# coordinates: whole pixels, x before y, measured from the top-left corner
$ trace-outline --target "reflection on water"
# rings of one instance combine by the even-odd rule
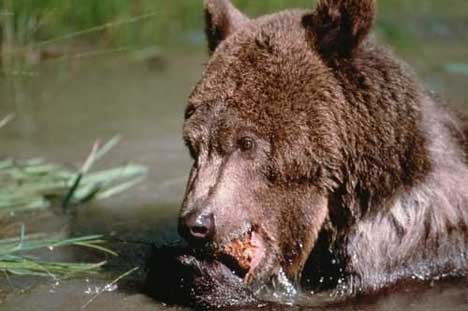
[[[123,135],[123,141],[110,155],[103,164],[124,162],[131,160],[150,167],[148,179],[132,191],[96,206],[82,206],[71,217],[62,217],[48,213],[21,220],[25,222],[29,232],[53,232],[65,230],[77,235],[86,234],[106,234],[122,257],[110,260],[109,271],[102,276],[58,282],[34,278],[0,278],[0,302],[6,298],[1,310],[79,310],[90,299],[97,288],[101,288],[118,273],[122,273],[135,266],[143,265],[153,243],[163,243],[176,240],[176,217],[190,163],[180,138],[183,111],[188,94],[198,79],[206,57],[202,48],[188,53],[180,52],[167,58],[162,72],[144,63],[131,63],[124,57],[95,58],[78,62],[54,61],[33,68],[37,75],[23,83],[23,91],[29,103],[11,126],[0,131],[1,150],[0,156],[31,157],[42,157],[76,166],[85,158],[95,138],[106,139],[118,133]],[[460,107],[466,103],[468,77],[461,74],[453,75],[444,70],[446,63],[468,63],[467,47],[430,42],[426,45],[403,50],[405,59],[413,64],[431,87],[440,91]],[[338,308],[344,310],[466,310],[468,303],[467,282],[448,282],[418,289],[400,290],[396,293],[354,302]],[[86,310],[177,310],[156,303],[138,292],[143,271],[130,277],[130,282],[118,291],[104,292]],[[0,84],[0,115],[16,110],[10,99],[6,82]],[[63,252],[55,255],[65,259],[86,257],[92,254]],[[268,306],[266,310],[280,308]]]
[[[1,148],[0,157],[10,156],[23,158],[41,157],[76,166],[86,157],[95,138],[107,139],[118,133],[123,136],[123,141],[104,159],[102,166],[130,161],[141,163],[151,169],[146,181],[129,192],[109,200],[98,206],[82,206],[71,217],[59,216],[47,213],[19,220],[25,223],[28,232],[53,232],[68,231],[74,235],[105,234],[113,241],[113,246],[122,256],[110,260],[109,269],[120,273],[135,266],[143,265],[150,248],[150,243],[163,243],[178,239],[175,228],[180,199],[182,195],[190,162],[180,138],[183,111],[188,94],[198,78],[205,58],[204,50],[187,56],[182,52],[168,60],[167,69],[161,72],[143,63],[131,63],[124,57],[97,59],[71,64],[53,62],[41,64],[37,69],[37,77],[26,81],[22,89],[30,102],[27,119],[20,114],[14,122],[0,132]],[[5,293],[9,294],[5,306],[7,310],[62,310],[72,301],[77,309],[89,299],[88,289],[101,287],[116,274],[110,273],[96,279],[63,281],[56,285],[54,280],[11,277],[7,280],[0,277],[0,302]],[[154,305],[142,296],[114,292],[104,294],[86,309],[113,309],[121,303],[120,310],[137,310],[154,309]],[[0,85],[0,113],[15,111],[7,92],[7,84],[3,81]],[[65,260],[82,258],[91,255],[63,252],[53,256]],[[23,129],[24,120],[33,124]]]

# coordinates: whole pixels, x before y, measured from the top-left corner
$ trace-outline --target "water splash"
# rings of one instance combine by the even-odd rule
[[[280,269],[278,273],[273,277],[270,284],[262,287],[255,291],[255,296],[259,298],[264,301],[273,302],[291,306],[295,304],[298,291],[295,285],[287,278],[286,274],[283,269]]]

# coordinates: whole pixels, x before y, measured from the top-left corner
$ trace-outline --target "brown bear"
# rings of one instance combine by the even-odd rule
[[[376,4],[374,0],[319,0],[314,11],[292,10],[250,19],[237,10],[228,0],[205,0],[206,29],[211,57],[202,78],[193,91],[186,110],[183,137],[194,160],[180,217],[179,229],[194,254],[180,257],[182,264],[192,269],[193,277],[187,286],[198,301],[206,305],[219,306],[246,304],[258,301],[294,302],[299,288],[317,292],[326,291],[345,297],[375,292],[409,279],[431,280],[445,276],[464,276],[468,268],[468,168],[466,158],[466,140],[462,121],[419,83],[410,69],[369,35],[375,18]]]

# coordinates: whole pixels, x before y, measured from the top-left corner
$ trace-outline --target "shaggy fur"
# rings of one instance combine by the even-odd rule
[[[211,259],[181,260],[204,271],[193,283],[197,301],[216,306],[250,303],[253,297],[270,300],[264,289],[279,283],[292,295],[288,282],[316,291],[330,290],[346,296],[373,292],[411,278],[431,279],[449,275],[465,275],[468,267],[468,168],[466,162],[466,129],[459,119],[423,88],[409,68],[369,36],[375,13],[375,0],[320,0],[315,11],[291,10],[250,20],[225,0],[206,0],[207,37],[212,56],[200,81],[189,98],[183,135],[194,161],[181,214],[181,232],[187,237],[183,222],[189,214],[209,215],[215,221],[215,234],[203,245],[190,244],[209,253],[252,230],[261,236],[267,254],[244,285],[241,279],[229,274],[228,269],[209,269],[225,263]],[[230,289],[219,285],[226,279],[237,284]],[[246,137],[254,143],[247,148],[243,145]],[[246,299],[236,299],[245,296],[245,288],[252,294]]]

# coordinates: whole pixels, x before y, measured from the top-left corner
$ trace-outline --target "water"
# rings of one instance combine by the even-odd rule
[[[25,99],[30,104],[25,106],[14,123],[0,131],[1,150],[0,156],[12,156],[21,158],[42,157],[77,167],[86,156],[96,138],[107,139],[116,134],[123,134],[123,141],[105,160],[102,166],[132,161],[146,165],[150,170],[147,180],[129,192],[107,201],[81,207],[70,217],[46,213],[21,218],[30,232],[47,232],[68,231],[74,235],[93,234],[105,234],[115,239],[113,245],[122,254],[121,258],[111,260],[109,268],[100,276],[58,282],[48,279],[21,277],[0,277],[0,309],[5,311],[22,310],[79,310],[87,304],[86,310],[180,310],[155,302],[141,293],[142,272],[138,272],[112,291],[106,291],[94,299],[96,289],[101,289],[120,273],[143,264],[150,250],[148,242],[164,243],[178,239],[176,232],[176,219],[190,162],[180,137],[183,111],[188,94],[199,77],[206,57],[203,49],[166,53],[165,69],[142,63],[129,62],[125,56],[116,55],[70,62],[51,61],[32,68],[38,76],[29,79],[22,85]],[[452,74],[444,70],[446,63],[468,63],[467,47],[460,44],[427,40],[425,45],[417,44],[400,51],[404,58],[417,68],[418,72],[431,87],[442,92],[457,106],[466,108],[468,96],[468,75]],[[369,297],[332,308],[342,310],[466,310],[468,306],[468,284],[464,281],[451,281],[415,288],[404,288],[376,297]],[[0,83],[0,114],[16,110],[4,83]],[[94,255],[78,251],[57,251],[50,256],[66,259],[94,259]],[[273,306],[265,306],[265,310],[280,309]],[[117,242],[127,239],[130,243]]]
[[[182,51],[167,60],[167,69],[163,71],[149,67],[147,63],[130,63],[126,57],[95,58],[71,64],[56,62],[45,63],[34,69],[39,75],[27,81],[24,91],[30,103],[27,116],[18,115],[16,120],[1,131],[2,150],[0,155],[22,158],[41,157],[77,168],[86,157],[95,139],[105,140],[116,134],[123,135],[122,141],[104,160],[101,167],[133,161],[147,166],[150,170],[146,180],[130,192],[94,205],[82,206],[72,216],[68,217],[45,213],[17,219],[25,223],[28,232],[51,232],[68,231],[74,235],[105,234],[120,240],[163,243],[177,239],[176,223],[179,204],[182,197],[190,161],[180,137],[183,111],[188,94],[199,77],[205,55],[201,50],[187,58]],[[117,274],[110,273],[96,279],[63,281],[56,287],[54,280],[31,278],[0,278],[0,300],[6,310],[51,310],[78,309],[92,297],[88,290],[103,286]],[[123,310],[154,310],[155,304],[139,293],[105,292],[89,306],[86,310],[111,310],[117,308]],[[115,243],[114,247],[124,255],[110,263],[119,273],[142,264],[149,251],[149,245]],[[1,113],[14,111],[14,106],[8,102],[5,83],[2,83]],[[54,257],[76,260],[84,255],[55,250]]]

